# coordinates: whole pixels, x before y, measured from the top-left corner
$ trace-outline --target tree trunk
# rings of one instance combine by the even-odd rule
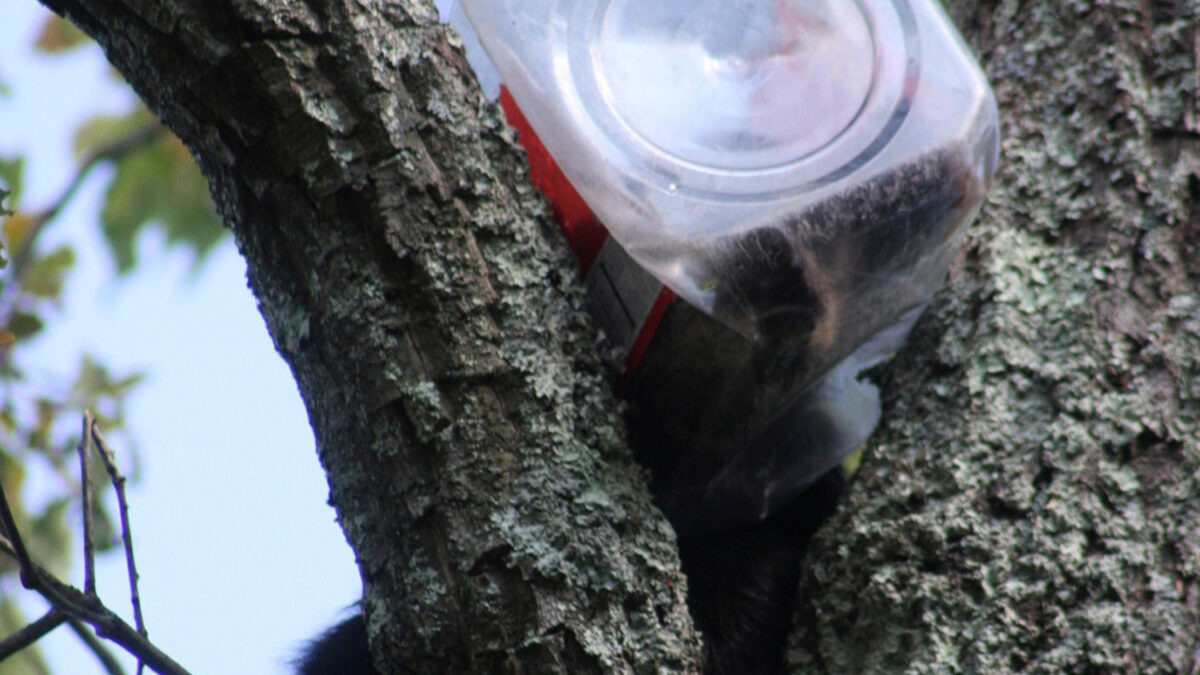
[[[197,154],[250,267],[250,279],[279,350],[292,366],[310,415],[339,516],[361,565],[378,656],[394,670],[690,671],[696,668],[697,641],[687,621],[669,529],[651,506],[628,459],[567,260],[521,175],[520,158],[494,110],[485,106],[430,7],[413,0],[378,4],[176,0],[43,0],[97,37],[114,63]],[[1196,672],[1200,616],[1200,225],[1194,208],[1200,194],[1199,3],[957,1],[952,10],[994,79],[1004,122],[1003,169],[954,279],[896,364],[885,372],[888,411],[847,501],[810,556],[790,658],[797,669],[838,673],[873,671]]]
[[[1003,120],[1002,171],[952,283],[886,376],[886,417],[848,499],[812,550],[801,591],[804,602],[789,658],[800,672],[1082,672],[1197,673],[1200,636],[1200,226],[1200,109],[1197,97],[1200,2],[986,2],[950,3],[994,83]]]
[[[249,279],[278,350],[290,364],[305,402],[339,519],[358,557],[377,662],[395,672],[687,672],[697,670],[699,644],[687,614],[672,532],[652,503],[628,452],[568,255],[528,185],[521,155],[495,108],[484,103],[461,52],[427,0],[356,3],[285,0],[45,0],[91,35],[144,99],[190,147],[208,177],[216,202],[247,261]]]

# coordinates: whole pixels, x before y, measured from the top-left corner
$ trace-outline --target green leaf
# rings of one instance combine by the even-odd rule
[[[25,479],[26,471],[23,464],[11,458],[7,455],[0,455],[0,486],[2,486],[6,494],[13,495],[20,494]]]
[[[11,315],[6,330],[14,335],[18,341],[30,337],[41,331],[45,324],[40,317],[34,314],[17,310]]]
[[[43,24],[38,36],[35,41],[35,48],[39,51],[50,53],[63,52],[89,42],[89,38],[74,25],[57,15],[50,15]]]
[[[94,514],[94,526],[93,539],[97,553],[104,553],[115,549],[121,542],[120,532],[111,513],[101,505],[97,504]]]
[[[75,381],[72,387],[78,401],[84,408],[95,408],[94,404],[100,397],[110,397],[119,399],[144,380],[144,374],[139,373],[118,377],[111,375],[108,368],[88,355],[84,355]],[[93,410],[99,420],[103,417],[102,411]]]
[[[14,414],[12,401],[6,400],[0,410],[0,429],[5,433],[11,434],[16,427],[16,420]],[[3,467],[2,454],[0,454],[0,467]],[[0,453],[2,453],[2,449],[0,449]]]
[[[22,190],[23,184],[24,156],[15,157],[0,157],[0,184],[4,185],[8,203],[6,208],[17,210]]]
[[[107,387],[108,375],[107,368],[87,355],[82,356],[80,368],[72,388],[75,392],[83,394],[88,398],[92,398]]]
[[[62,406],[44,397],[40,397],[35,401],[37,417],[35,425],[28,430],[27,444],[30,449],[44,452],[53,448],[51,434]]]
[[[72,531],[67,518],[68,510],[73,498],[60,497],[50,501],[41,513],[31,519],[23,534],[30,543],[34,557],[44,566],[61,576],[69,571],[71,556]]]
[[[130,154],[118,162],[101,213],[101,220],[107,240],[120,272],[128,272],[135,264],[135,239],[147,225],[156,225],[164,229],[169,243],[181,245],[194,251],[197,262],[225,235],[208,195],[207,183],[184,146],[175,136],[166,135],[153,144]]]
[[[0,231],[3,234],[4,240],[10,248],[15,249],[20,247],[31,230],[34,223],[34,219],[25,213],[10,215],[4,219]]]
[[[112,380],[111,385],[112,392],[116,394],[123,395],[141,383],[146,377],[145,373],[140,372]]]
[[[55,299],[60,295],[65,275],[75,263],[74,250],[64,245],[45,255],[32,260],[24,277],[21,281],[23,291],[37,297]]]
[[[107,148],[149,125],[158,125],[157,118],[139,103],[134,110],[127,114],[118,116],[110,115],[96,115],[84,122],[75,132],[72,142],[72,151],[77,160],[84,158],[102,149]]]

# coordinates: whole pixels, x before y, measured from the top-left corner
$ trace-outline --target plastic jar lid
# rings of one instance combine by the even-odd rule
[[[684,3],[673,0],[606,0],[576,4],[560,37],[567,38],[552,50],[566,58],[554,68],[561,89],[578,97],[572,114],[588,117],[609,144],[652,183],[698,197],[763,197],[832,181],[865,162],[886,143],[906,114],[917,80],[917,41],[910,10],[904,0],[702,0]]]

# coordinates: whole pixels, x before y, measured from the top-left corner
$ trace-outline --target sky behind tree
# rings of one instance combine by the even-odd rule
[[[327,504],[327,486],[314,454],[312,433],[289,370],[276,354],[245,282],[245,265],[228,239],[194,271],[191,252],[168,247],[158,231],[147,232],[138,241],[139,266],[132,276],[120,279],[96,221],[105,182],[103,169],[93,175],[65,213],[43,234],[39,247],[71,241],[79,254],[68,281],[62,313],[26,350],[21,359],[35,377],[66,383],[82,354],[89,354],[119,373],[141,370],[149,375],[128,400],[128,425],[141,450],[142,479],[129,493],[144,612],[152,640],[195,673],[284,673],[298,645],[333,621],[361,592],[352,556]],[[0,101],[0,155],[24,153],[27,158],[25,204],[41,206],[54,198],[72,175],[71,134],[81,121],[99,112],[126,113],[133,93],[113,78],[98,48],[50,56],[33,53],[31,45],[48,12],[32,0],[0,4],[0,79],[12,92]],[[41,643],[55,673],[81,675],[102,670],[69,631],[61,628]],[[100,592],[110,607],[129,617],[122,559],[110,554],[100,563]],[[31,618],[45,609],[33,596],[26,605]],[[79,565],[69,582],[82,583]]]

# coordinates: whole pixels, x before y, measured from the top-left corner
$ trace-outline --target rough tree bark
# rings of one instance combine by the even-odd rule
[[[429,1],[349,2],[314,0],[46,0],[97,40],[113,63],[196,156],[248,265],[250,282],[277,348],[297,379],[331,485],[331,501],[358,559],[377,659],[395,672],[684,672],[697,670],[698,642],[687,615],[671,530],[650,502],[639,472],[625,450],[616,404],[603,379],[594,330],[581,309],[573,265],[522,175],[523,158],[494,108],[485,106],[461,53]]]
[[[1077,672],[1197,673],[1200,669],[1200,287],[1200,104],[1197,81],[1200,56],[1200,3],[1182,0],[1161,2],[959,2],[950,3],[994,83],[1003,119],[1002,170],[953,283],[889,375],[886,421],[848,498],[813,550],[801,593],[807,597],[789,656],[801,672]]]
[[[520,175],[519,157],[493,110],[484,107],[431,9],[417,0],[371,3],[282,0],[42,0],[81,25],[197,155],[250,267],[250,280],[277,345],[297,377],[330,479],[332,499],[362,569],[378,657],[395,670],[689,671],[695,669],[696,640],[686,618],[669,531],[649,504],[626,454],[566,260]],[[1195,672],[1200,620],[1200,252],[1197,69],[1200,2],[1093,2],[958,1],[951,8],[997,84],[1005,134],[1003,171],[954,281],[885,379],[890,390],[886,421],[840,514],[822,535],[807,567],[791,659],[797,669],[834,672],[1115,672]]]

